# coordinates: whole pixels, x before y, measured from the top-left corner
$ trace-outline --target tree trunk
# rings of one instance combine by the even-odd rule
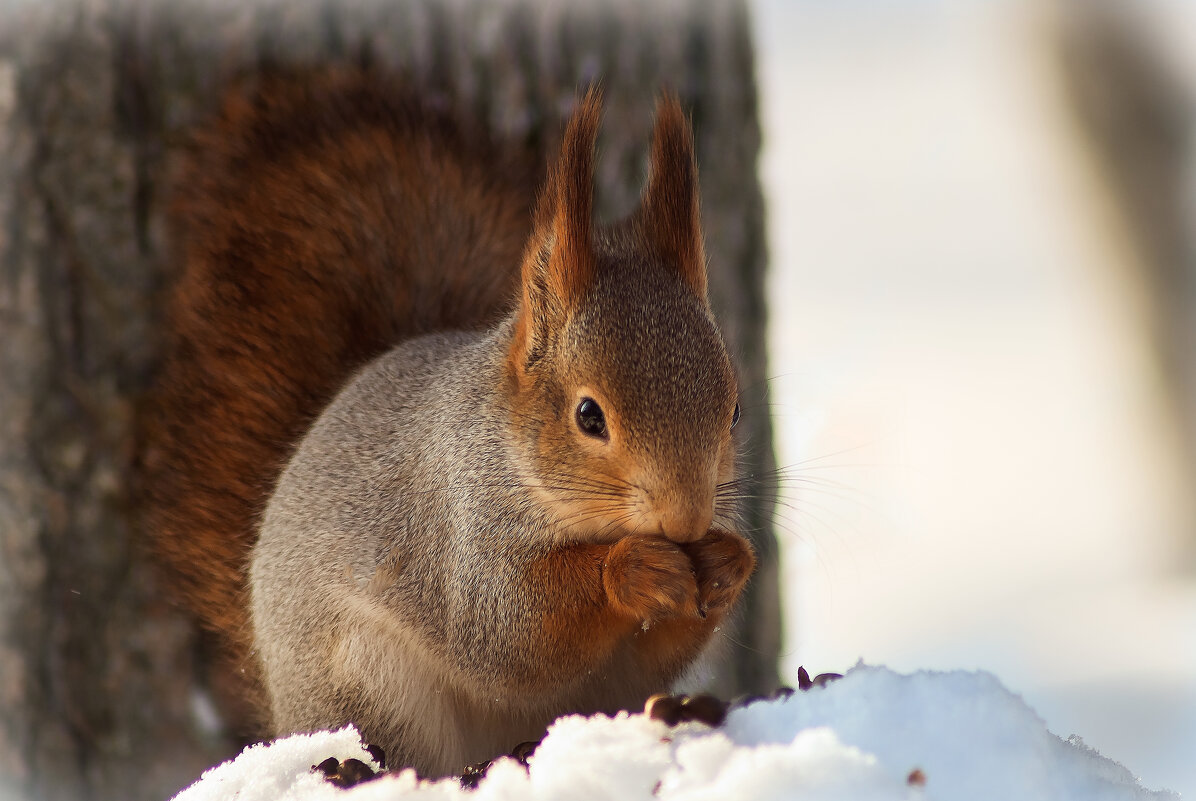
[[[619,3],[601,6],[455,0],[433,5],[421,2],[158,3],[81,0],[9,5],[0,17],[0,340],[0,753],[0,799],[164,799],[234,749],[213,710],[195,628],[171,604],[138,546],[129,484],[137,404],[154,371],[163,290],[174,272],[163,227],[167,164],[191,125],[213,109],[221,87],[235,74],[268,63],[368,62],[400,70],[413,80],[461,99],[501,132],[547,149],[577,86],[601,78],[608,98],[600,147],[598,213],[607,219],[632,209],[643,178],[654,96],[660,86],[673,86],[692,111],[696,130],[713,303],[742,369],[746,473],[769,476],[773,467],[765,380],[762,201],[755,170],[759,139],[746,8],[741,3]],[[762,565],[748,595],[731,662],[713,684],[721,694],[766,690],[775,685],[780,618],[770,489],[766,481],[748,515]]]
[[[1184,538],[1173,564],[1189,576],[1196,572],[1196,499],[1188,489],[1196,482],[1196,228],[1196,119],[1191,112],[1196,100],[1196,80],[1186,75],[1182,55],[1165,47],[1165,36],[1150,25],[1150,3],[1139,6],[1107,0],[1058,0],[1057,47],[1068,101],[1095,158],[1101,176],[1129,233],[1136,267],[1141,269],[1132,277],[1144,286],[1158,380],[1165,393],[1168,412],[1176,434],[1182,493],[1177,503]]]

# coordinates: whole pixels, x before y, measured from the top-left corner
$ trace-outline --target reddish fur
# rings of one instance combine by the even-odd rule
[[[674,95],[666,94],[658,100],[651,152],[649,181],[643,195],[639,230],[641,236],[662,262],[674,265],[699,298],[705,300],[707,296],[705,256],[700,221],[699,194],[692,131],[679,101]]]
[[[648,669],[671,675],[677,675],[696,658],[716,627],[720,624],[746,584],[755,566],[755,556],[749,543],[740,535],[715,529],[698,541],[678,546],[687,557],[688,567],[697,586],[697,606],[703,616],[684,614],[664,618],[651,625],[635,644],[642,664]]]
[[[356,368],[405,337],[435,329],[476,327],[494,320],[509,302],[529,229],[536,171],[480,138],[470,139],[448,114],[427,108],[402,88],[375,75],[349,71],[295,76],[261,76],[232,89],[215,121],[199,132],[177,178],[172,221],[182,274],[171,298],[167,354],[146,417],[141,455],[146,528],[180,598],[206,628],[218,635],[218,652],[236,686],[220,691],[239,729],[252,729],[237,696],[257,697],[246,603],[246,560],[256,534],[256,520],[296,439]],[[435,190],[423,196],[395,190],[414,179]]]
[[[698,591],[696,579],[689,559],[677,544],[659,536],[629,535],[611,546],[603,579],[613,609],[632,619],[651,622],[662,618],[679,616],[695,617],[698,611]]]
[[[702,539],[681,546],[690,558],[698,580],[699,602],[703,609],[717,612],[724,611],[732,605],[754,569],[755,559],[750,547],[740,535],[715,529]]]
[[[547,601],[541,639],[526,646],[539,652],[536,663],[553,666],[555,675],[601,663],[629,634],[632,653],[648,676],[675,677],[695,658],[748,580],[756,561],[750,545],[738,534],[713,531],[697,542],[681,545],[659,536],[628,535],[610,545],[577,545],[553,551],[532,569],[534,587]],[[510,367],[517,380],[526,380],[528,363],[551,330],[564,324],[568,312],[580,304],[595,277],[592,228],[593,158],[601,107],[600,93],[591,89],[573,114],[563,139],[561,153],[538,203],[536,227],[524,255],[522,303],[511,348]],[[640,246],[677,270],[702,301],[706,302],[706,274],[697,201],[696,170],[689,124],[676,98],[667,96],[659,103],[651,157],[651,176],[636,228]],[[515,407],[523,414],[536,415],[537,395],[516,396]],[[561,448],[560,442],[550,441],[544,447]]]
[[[593,87],[585,95],[571,117],[562,140],[560,156],[550,172],[537,204],[535,228],[524,252],[522,271],[522,302],[511,350],[511,366],[514,375],[522,379],[527,361],[538,353],[549,330],[561,324],[566,313],[579,302],[594,279],[595,269],[592,248],[592,217],[594,153],[601,111],[601,92]]]
[[[541,219],[536,238],[543,242],[547,239],[552,245],[547,267],[547,277],[552,295],[563,300],[570,308],[575,308],[594,279],[595,266],[592,254],[592,218],[594,154],[601,110],[601,92],[593,87],[587,93],[571,116],[561,144],[561,153],[548,181],[549,188],[542,200],[538,215]],[[544,235],[551,231],[551,239]]]
[[[653,675],[677,675],[694,659],[744,587],[756,563],[750,544],[739,535],[715,530],[699,541],[681,546],[659,536],[629,535],[610,545],[585,544],[554,550],[528,569],[532,586],[547,599],[542,638],[528,647],[539,649],[538,664],[551,665],[562,674],[602,662],[622,639],[633,633],[632,648],[642,666]],[[643,622],[649,623],[646,631],[639,633]]]
[[[510,352],[517,377],[542,331],[567,311],[553,303],[579,303],[594,276],[591,219],[593,159],[601,99],[591,90],[571,121],[533,222],[531,203],[534,172],[393,85],[369,73],[343,72],[254,79],[230,92],[216,121],[200,132],[180,172],[172,219],[183,272],[171,299],[168,353],[146,417],[141,454],[146,526],[180,596],[206,629],[216,634],[236,691],[254,700],[258,693],[246,605],[246,564],[259,515],[296,440],[356,368],[397,342],[416,334],[445,328],[476,328],[499,317],[514,296],[522,263],[522,306]],[[529,586],[547,609],[535,662],[569,672],[596,662],[630,637],[634,656],[654,675],[674,676],[692,660],[742,589],[755,563],[751,547],[737,534],[714,531],[698,542],[680,545],[656,536],[628,536],[611,545],[581,544],[556,548],[526,569]],[[661,260],[675,265],[703,301],[706,289],[690,128],[675,97],[660,103],[650,179],[636,231]],[[229,690],[225,705],[245,724]],[[401,191],[414,182],[428,191]]]

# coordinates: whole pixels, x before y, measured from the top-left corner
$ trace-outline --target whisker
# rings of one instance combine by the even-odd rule
[[[607,507],[589,508],[577,511],[569,515],[562,517],[556,519],[563,524],[575,524],[577,523],[608,516],[612,513],[619,511],[626,507],[613,505]]]

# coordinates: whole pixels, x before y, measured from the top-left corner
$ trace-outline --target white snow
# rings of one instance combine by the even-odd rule
[[[1076,738],[1064,740],[1049,732],[1039,716],[990,674],[979,672],[921,672],[903,675],[884,668],[860,665],[832,685],[733,710],[720,729],[691,722],[672,729],[641,714],[561,718],[552,727],[525,769],[512,759],[497,761],[475,791],[463,790],[455,779],[420,783],[409,770],[343,790],[329,784],[310,769],[328,757],[356,758],[373,765],[353,728],[291,737],[246,749],[239,757],[205,773],[201,780],[178,795],[174,801],[296,801],[471,798],[480,801],[532,801],[558,799],[725,801],[732,799],[841,799],[855,801],[898,799],[992,801],[1176,799],[1176,794],[1144,790],[1129,771],[1086,747]],[[908,780],[915,769],[926,779],[922,786]]]

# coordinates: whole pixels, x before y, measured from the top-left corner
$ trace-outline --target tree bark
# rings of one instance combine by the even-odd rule
[[[130,482],[136,410],[155,368],[164,289],[174,272],[163,225],[170,158],[194,123],[212,111],[222,86],[234,75],[267,63],[372,62],[459,99],[503,133],[548,150],[576,87],[601,78],[607,97],[597,180],[599,217],[616,217],[632,208],[643,180],[654,96],[662,85],[674,88],[694,115],[713,303],[742,371],[746,473],[768,477],[773,469],[765,377],[763,207],[755,170],[759,141],[748,20],[742,3],[535,4],[527,1],[361,2],[156,3],[85,0],[37,4],[24,0],[0,13],[0,371],[0,757],[0,797],[39,799],[164,799],[235,749],[213,711],[195,628],[173,605],[138,545]],[[733,641],[733,660],[712,684],[722,694],[767,690],[775,686],[780,621],[770,486],[764,478],[747,515],[761,561]]]

